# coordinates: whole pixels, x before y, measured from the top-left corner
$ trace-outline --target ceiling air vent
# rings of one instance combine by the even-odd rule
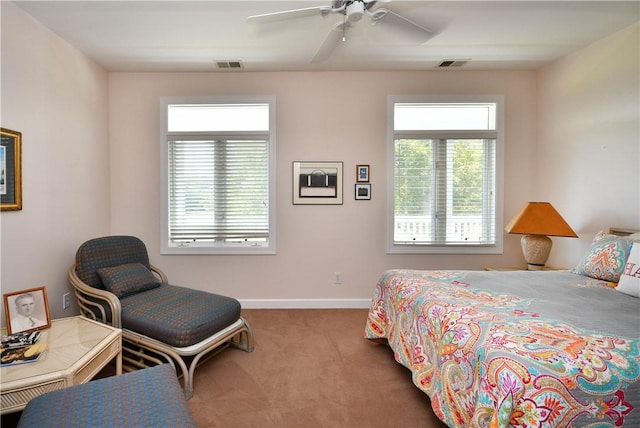
[[[437,67],[439,68],[443,68],[460,67],[466,64],[466,63],[471,60],[465,59],[460,59],[456,60],[445,60],[441,61]]]
[[[221,70],[242,69],[243,67],[242,62],[237,60],[220,60],[222,61],[217,61],[215,62],[218,69]]]

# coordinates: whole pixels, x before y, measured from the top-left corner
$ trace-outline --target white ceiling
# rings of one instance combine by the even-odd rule
[[[640,20],[640,1],[405,1],[377,2],[372,8],[384,7],[431,30],[433,36],[422,44],[408,44],[399,31],[389,31],[383,26],[372,26],[364,19],[351,27],[330,58],[320,63],[310,62],[334,24],[343,21],[343,15],[315,16],[257,24],[247,22],[247,16],[294,9],[331,5],[332,1],[218,1],[14,1],[19,7],[110,71],[216,71],[216,61],[240,60],[245,71],[368,70],[432,70],[443,60],[471,60],[459,69],[534,69],[581,48]]]

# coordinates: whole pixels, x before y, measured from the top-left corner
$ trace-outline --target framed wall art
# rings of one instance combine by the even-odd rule
[[[369,176],[370,166],[368,165],[357,165],[356,168],[356,181],[359,182],[369,182],[370,180]]]
[[[358,200],[370,200],[371,198],[371,184],[355,184],[355,199]]]
[[[40,287],[4,294],[4,305],[8,335],[26,331],[39,330],[50,327],[51,323],[47,296],[45,287]]]
[[[339,205],[343,203],[343,162],[309,162],[293,161],[293,204],[330,205]]]
[[[0,211],[22,210],[21,162],[21,133],[4,128],[0,128]]]

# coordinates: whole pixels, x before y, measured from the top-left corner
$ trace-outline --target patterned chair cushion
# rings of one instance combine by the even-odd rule
[[[205,339],[237,321],[240,317],[241,305],[236,299],[198,290],[171,285],[164,284],[159,287],[143,292],[130,295],[120,300],[122,307],[122,327],[129,330],[139,333],[176,347],[183,347],[192,345]]]
[[[141,240],[136,237],[130,236],[108,236],[90,240],[81,245],[76,254],[76,272],[80,280],[93,287],[100,289],[104,289],[103,285],[98,273],[98,269],[133,263],[140,263],[149,268],[149,262],[148,255],[145,244]]]
[[[18,423],[18,428],[78,428],[149,427],[196,427],[195,423],[173,368],[168,363],[157,366],[120,375],[92,381],[88,383],[44,394],[31,400],[24,410]]]
[[[98,269],[98,274],[105,288],[120,298],[143,291],[149,290],[160,286],[160,281],[147,267],[140,263],[132,263],[117,266]]]
[[[240,317],[241,305],[236,299],[198,290],[164,284],[152,287],[144,280],[137,282],[148,273],[155,277],[149,269],[149,261],[146,247],[140,239],[132,236],[109,236],[90,240],[81,245],[76,254],[76,272],[80,280],[93,287],[103,289],[110,287],[121,291],[123,295],[118,297],[122,306],[121,319],[122,328],[150,337],[171,346],[184,347],[198,343],[236,322]],[[103,305],[109,320],[111,316],[109,308]],[[133,272],[127,268],[134,264]],[[140,271],[141,265],[147,271]],[[136,290],[130,294],[126,291]]]

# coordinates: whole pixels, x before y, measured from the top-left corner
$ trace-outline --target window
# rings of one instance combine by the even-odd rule
[[[161,248],[162,254],[275,254],[275,141],[275,98],[166,98],[162,99],[162,187],[163,206]]]
[[[388,234],[388,253],[502,253],[502,235],[498,227],[502,222],[502,105],[502,96],[441,97],[389,97],[390,134],[389,141],[390,174],[389,179],[390,198]]]

